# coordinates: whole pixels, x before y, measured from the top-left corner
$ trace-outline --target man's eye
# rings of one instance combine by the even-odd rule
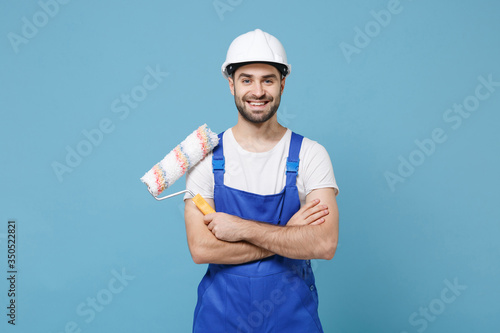
[[[246,84],[250,83],[250,80],[246,79],[245,78],[242,82]]]

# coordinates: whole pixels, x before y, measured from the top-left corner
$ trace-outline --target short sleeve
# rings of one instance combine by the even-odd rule
[[[212,168],[212,154],[210,154],[201,161],[196,165],[189,170],[186,174],[186,189],[189,190],[195,194],[200,194],[204,198],[214,198],[214,182]],[[188,199],[192,198],[192,194],[186,193],[183,199]]]
[[[301,162],[304,169],[303,172],[304,177],[303,181],[305,196],[315,189],[331,187],[335,189],[336,195],[340,192],[334,175],[333,166],[329,155],[326,149],[321,144],[304,138],[304,143],[309,146],[305,151],[304,157]]]

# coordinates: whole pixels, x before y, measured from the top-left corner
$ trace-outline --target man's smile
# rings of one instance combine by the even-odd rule
[[[260,109],[265,107],[269,102],[270,101],[246,101],[246,103],[250,105],[253,109]]]

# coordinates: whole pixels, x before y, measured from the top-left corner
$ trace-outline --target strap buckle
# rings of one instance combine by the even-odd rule
[[[287,161],[286,166],[286,172],[293,172],[297,173],[299,168],[299,161]]]
[[[225,170],[225,159],[217,159],[213,158],[212,161],[213,170]]]

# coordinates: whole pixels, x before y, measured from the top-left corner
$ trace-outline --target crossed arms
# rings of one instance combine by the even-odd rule
[[[204,216],[190,199],[185,201],[185,219],[188,244],[194,263],[239,264],[260,259],[276,254],[295,259],[332,259],[336,250],[338,239],[338,210],[335,195],[335,190],[331,188],[315,189],[306,196],[306,203],[290,220],[286,226],[278,226],[244,219],[224,213],[215,213]],[[213,199],[207,199],[208,203],[214,208]]]

